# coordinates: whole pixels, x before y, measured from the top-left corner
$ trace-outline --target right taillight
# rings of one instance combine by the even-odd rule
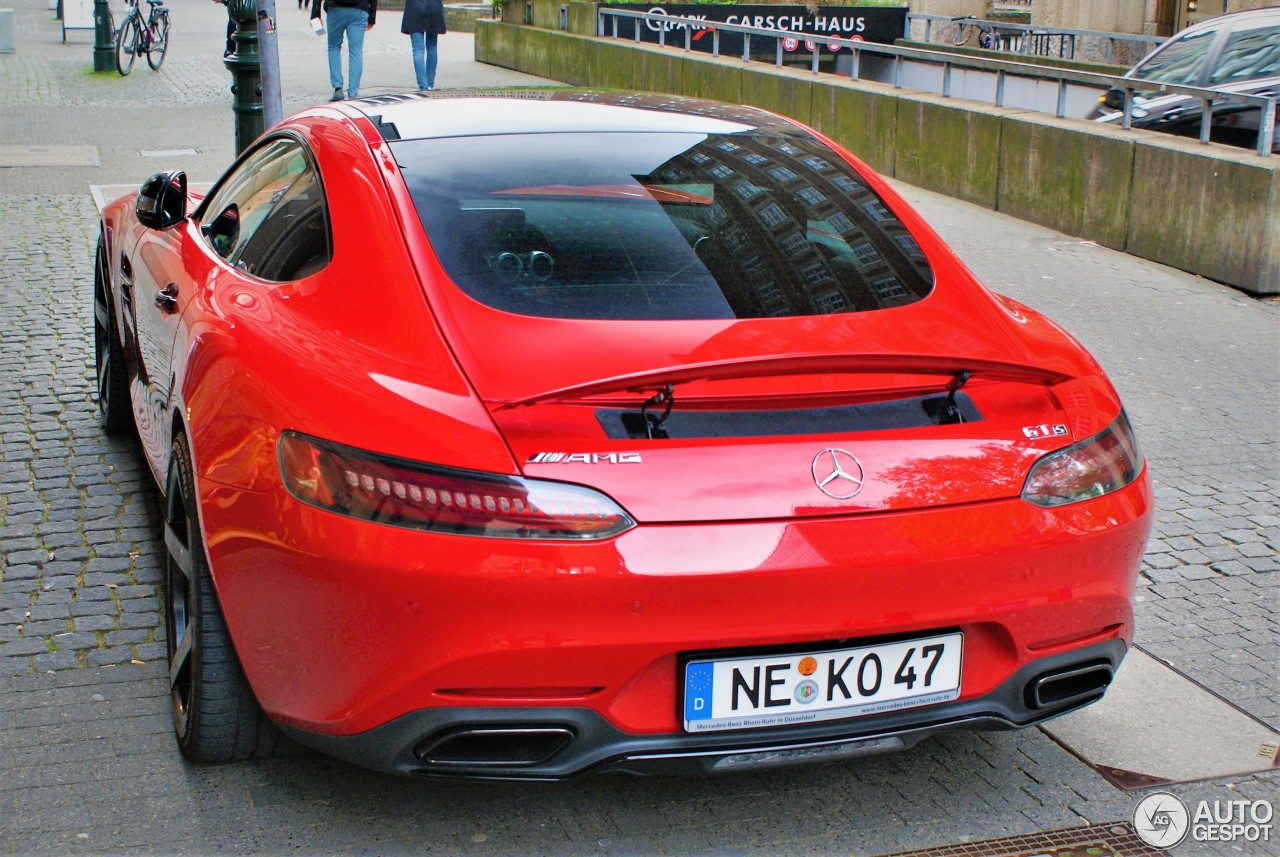
[[[1141,473],[1143,460],[1127,417],[1122,411],[1115,421],[1101,432],[1085,440],[1040,459],[1031,469],[1022,492],[1022,498],[1036,505],[1050,507],[1073,503],[1101,496],[1120,489],[1134,481]]]
[[[289,493],[303,503],[339,514],[383,524],[455,534],[518,539],[604,539],[633,528],[634,520],[610,498],[584,486],[444,467],[385,456],[286,431],[279,439],[278,456],[282,478]]]

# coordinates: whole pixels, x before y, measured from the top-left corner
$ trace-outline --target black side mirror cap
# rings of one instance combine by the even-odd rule
[[[188,200],[186,173],[182,171],[174,171],[166,173],[157,173],[143,182],[139,190],[135,205],[136,215],[140,223],[148,228],[162,230],[170,228],[185,220]]]

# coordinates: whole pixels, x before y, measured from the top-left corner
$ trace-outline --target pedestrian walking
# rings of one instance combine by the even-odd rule
[[[223,57],[225,59],[230,58],[236,51],[236,45],[233,37],[237,27],[236,19],[230,16],[229,7],[227,0],[215,0],[213,1],[228,7],[228,22],[226,32],[226,42]]]
[[[406,0],[402,18],[402,33],[410,36],[415,75],[418,89],[423,91],[434,90],[438,56],[437,46],[438,36],[446,32],[443,0]]]
[[[366,31],[374,27],[377,9],[377,0],[324,0],[323,4],[318,0],[313,0],[311,18],[320,18],[322,4],[327,18],[326,30],[330,78],[334,91],[330,101],[341,101],[344,97],[341,52],[345,36],[348,46],[348,69],[346,97],[357,98],[362,74],[364,38]]]

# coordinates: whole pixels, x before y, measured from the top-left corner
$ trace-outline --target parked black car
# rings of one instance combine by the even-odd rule
[[[1280,96],[1280,5],[1213,18],[1182,31],[1141,60],[1124,76],[1137,80],[1215,89],[1232,93]],[[1131,126],[1198,138],[1203,110],[1201,99],[1189,96],[1138,91],[1135,95]],[[1253,148],[1257,145],[1260,112],[1256,107],[1215,102],[1211,127],[1212,141]],[[1115,87],[1101,97],[1099,105],[1088,118],[1118,125],[1122,120],[1124,91]],[[1280,131],[1276,134],[1273,151],[1280,151]]]

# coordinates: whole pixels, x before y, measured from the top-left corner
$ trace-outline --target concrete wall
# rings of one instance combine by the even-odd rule
[[[491,18],[493,14],[490,7],[479,7],[470,5],[464,6],[445,6],[446,27],[449,32],[474,32],[475,20],[483,18]]]
[[[1199,0],[1196,10],[1188,10],[1186,0],[1080,0],[1032,0],[1031,23],[1038,27],[1084,29],[1112,32],[1167,36],[1174,31],[1225,13],[1261,8],[1275,4],[1275,0]],[[920,0],[912,3],[912,11],[921,11],[914,8]]]
[[[1259,293],[1280,294],[1280,176],[1273,159],[1223,157],[1191,141],[1169,139],[1135,147],[1134,180],[1126,251]]]
[[[1031,15],[1032,25],[1039,27],[1079,29],[1125,33],[1143,33],[1147,22],[1153,22],[1157,7],[1155,0],[1136,2],[1132,0],[1055,0],[1051,2],[1036,0],[1032,5]]]
[[[968,15],[972,15],[979,18],[986,18],[991,10],[989,0],[913,0],[909,5],[911,13],[954,17]]]
[[[1280,294],[1280,157],[1262,158],[1248,150],[1201,146],[1195,141],[1146,132],[1130,132],[1008,108],[897,90],[885,84],[853,82],[843,77],[701,54],[494,21],[477,22],[476,59],[580,86],[653,91],[755,105],[803,121],[843,144],[880,173],[1260,294]],[[551,27],[557,27],[559,4],[553,0],[534,0],[555,12]],[[574,2],[570,22],[579,23],[576,6],[591,6]]]

